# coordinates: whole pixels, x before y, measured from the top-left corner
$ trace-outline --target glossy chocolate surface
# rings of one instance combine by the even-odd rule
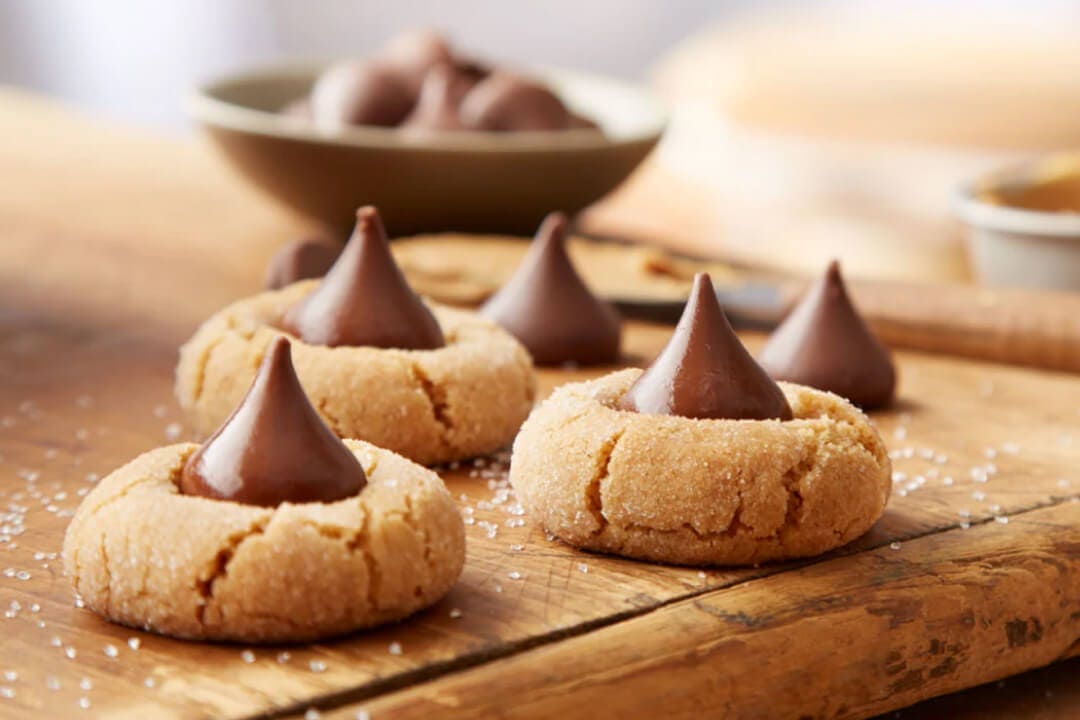
[[[895,390],[896,373],[889,351],[874,335],[854,306],[847,292],[838,265],[834,260],[825,273],[807,292],[795,308],[771,336],[759,355],[759,362],[774,379],[797,383],[836,393],[864,409],[882,407],[891,401]]]
[[[188,460],[182,469],[179,485],[181,493],[260,506],[276,506],[282,503],[332,502],[356,495],[365,487],[367,480],[363,469],[354,455],[323,422],[306,397],[292,365],[289,341],[279,336],[270,344],[249,390],[232,415]]]
[[[375,62],[345,62],[331,67],[318,78],[311,92],[311,116],[319,127],[333,130],[353,125],[396,126],[411,112],[416,100],[416,92],[401,74],[391,67]]]
[[[277,289],[301,280],[321,277],[326,274],[341,252],[342,246],[328,238],[314,237],[291,242],[281,247],[272,257],[267,266],[264,278],[264,286],[268,289]]]
[[[535,82],[507,73],[495,72],[478,83],[461,103],[460,114],[466,125],[479,130],[494,131],[545,131],[566,129],[572,126],[571,115],[560,99],[545,87]]]
[[[621,321],[613,307],[592,294],[574,268],[566,250],[567,218],[561,213],[552,213],[545,218],[524,259],[508,282],[484,304],[479,313],[499,324],[523,343],[538,364],[550,365],[567,363],[596,364],[615,362],[618,358],[621,334]]]
[[[405,349],[433,349],[445,346],[443,334],[433,314],[409,286],[391,254],[386,232],[375,208],[368,206],[358,210],[354,233],[338,259],[315,290],[286,312],[281,322],[282,328],[310,344],[332,346],[364,346]]]
[[[672,336],[660,354],[618,402],[619,409],[653,414],[672,415],[698,419],[787,420],[792,418],[792,412],[781,390],[749,354],[732,329],[717,300],[714,288],[708,275],[700,273],[695,276],[692,290],[681,318]]]

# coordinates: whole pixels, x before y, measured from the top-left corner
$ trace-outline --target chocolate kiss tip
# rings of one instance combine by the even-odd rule
[[[289,341],[279,336],[269,345],[250,388],[230,417],[186,462],[181,473],[178,489],[185,494],[263,506],[276,506],[284,502],[332,502],[356,495],[368,483],[363,468],[352,453],[323,422],[306,397],[293,367]]]
[[[417,350],[443,347],[445,343],[439,324],[429,309],[410,287],[391,254],[385,230],[376,209],[367,205],[358,210],[354,233],[337,260],[316,289],[286,312],[280,327],[308,343],[329,346],[363,346]]]
[[[759,355],[759,361],[774,379],[798,383],[839,394],[865,410],[888,405],[894,395],[896,379],[895,369],[889,352],[874,335],[850,300],[837,261],[833,260],[824,275],[811,287],[785,320],[773,333]]]
[[[693,287],[680,320],[668,342],[659,355],[619,401],[619,409],[653,414],[674,415],[697,419],[790,420],[792,412],[781,390],[756,363],[736,336],[719,304],[711,280],[706,273],[695,274]]]
[[[565,242],[569,221],[563,213],[553,212],[544,219],[523,261],[505,285],[483,305],[479,313],[504,327],[523,344],[539,365],[556,365],[571,362],[586,365],[609,363],[617,361],[621,336],[621,322],[614,308],[591,293],[575,269],[567,253]]]

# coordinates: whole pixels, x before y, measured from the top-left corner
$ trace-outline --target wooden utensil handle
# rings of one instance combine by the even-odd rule
[[[883,341],[892,347],[936,352],[1004,363],[1075,372],[1080,372],[1080,294],[1071,293],[886,282],[851,282],[850,290],[859,308]]]

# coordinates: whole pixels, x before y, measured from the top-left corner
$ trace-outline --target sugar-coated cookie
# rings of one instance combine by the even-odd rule
[[[198,446],[181,444],[151,450],[104,478],[84,500],[66,533],[63,552],[66,569],[87,607],[112,621],[178,637],[249,642],[305,641],[328,637],[403,618],[437,601],[453,586],[464,564],[464,528],[456,506],[438,475],[393,453],[363,442],[345,441],[364,469],[368,482],[357,495],[331,503],[302,503],[263,507],[181,494],[177,484],[186,461]]]
[[[802,386],[779,383],[794,416],[791,420],[702,419],[630,412],[615,407],[643,371],[630,368],[587,382],[564,385],[530,415],[514,443],[509,479],[527,512],[555,536],[576,547],[660,562],[709,565],[746,564],[818,554],[842,545],[864,533],[882,514],[891,489],[891,467],[885,446],[867,418],[842,397]]]
[[[292,338],[293,360],[305,392],[323,419],[341,437],[363,439],[427,465],[484,454],[509,444],[533,405],[537,384],[528,352],[506,332],[476,314],[428,303],[442,330],[446,345],[432,350],[402,350],[390,348],[312,345]],[[209,433],[227,417],[245,392],[270,341],[286,333],[278,326],[285,312],[316,289],[318,281],[302,281],[277,291],[265,292],[234,303],[211,317],[181,349],[176,382],[177,399],[197,432]]]

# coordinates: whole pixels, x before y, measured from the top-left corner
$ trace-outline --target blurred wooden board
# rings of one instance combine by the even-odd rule
[[[503,485],[503,467],[469,467],[445,476],[469,517],[469,558],[461,582],[444,602],[406,623],[328,643],[282,649],[188,644],[112,626],[75,606],[56,557],[67,518],[93,480],[147,448],[189,436],[170,396],[176,347],[206,315],[228,300],[253,292],[275,240],[299,226],[237,187],[198,147],[147,138],[129,141],[1,93],[24,113],[0,115],[0,139],[9,122],[33,131],[42,147],[64,149],[40,161],[19,142],[0,140],[0,166],[19,168],[0,182],[0,536],[0,629],[0,717],[77,715],[123,717],[299,717],[312,705],[348,718],[366,708],[373,717],[531,715],[595,716],[598,711],[662,710],[685,717],[726,708],[731,718],[794,713],[862,717],[1046,664],[1080,651],[1080,402],[1076,377],[910,354],[901,355],[901,403],[874,418],[896,457],[897,491],[884,518],[869,534],[839,553],[788,566],[698,571],[582,554],[548,540],[521,515]],[[669,330],[637,324],[628,330],[627,353],[637,362],[654,354]],[[543,375],[544,389],[590,373],[551,370]],[[109,148],[108,162],[95,160],[94,146]]]

